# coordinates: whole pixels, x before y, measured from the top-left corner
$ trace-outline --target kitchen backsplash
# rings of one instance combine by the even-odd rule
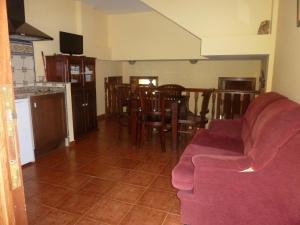
[[[32,42],[28,42],[11,40],[10,42],[12,63],[13,81],[15,85],[25,85],[33,84],[35,81],[35,76],[34,55],[33,46]]]

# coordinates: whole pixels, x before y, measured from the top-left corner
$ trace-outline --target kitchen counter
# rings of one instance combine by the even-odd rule
[[[52,96],[46,96],[53,94],[64,93],[65,97],[65,107],[67,112],[66,119],[67,117],[68,137],[68,141],[72,142],[73,140],[74,142],[73,120],[72,108],[71,87],[71,83],[53,82],[38,81],[33,83],[21,84],[15,83],[14,86],[14,91],[16,100],[21,99],[31,99],[37,97],[35,96],[45,95],[45,98],[50,97]]]
[[[46,95],[49,94],[61,93],[65,91],[65,88],[57,87],[24,87],[20,88],[15,88],[15,99],[19,99],[28,98],[32,96]]]

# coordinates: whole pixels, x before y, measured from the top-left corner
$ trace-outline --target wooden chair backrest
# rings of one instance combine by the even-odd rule
[[[174,98],[181,96],[183,91],[185,90],[185,87],[181,86],[182,85],[172,84],[165,84],[167,85],[162,85],[158,87],[158,89],[160,92],[164,92],[165,94],[166,95],[170,97],[176,97]]]
[[[164,94],[161,92],[154,90],[150,88],[140,88],[139,93],[140,102],[142,114],[164,114],[165,109],[164,98]]]

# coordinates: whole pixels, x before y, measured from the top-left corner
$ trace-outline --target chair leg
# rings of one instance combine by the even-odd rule
[[[166,137],[164,129],[164,127],[161,127],[160,130],[160,136],[161,148],[164,153],[166,150],[165,141],[166,143]]]
[[[120,115],[118,115],[118,138],[121,139],[123,130],[122,119]]]
[[[147,129],[147,140],[152,140],[152,135],[153,129],[150,125]]]
[[[178,148],[178,135],[177,126],[175,127],[173,126],[171,131],[172,133],[172,148],[175,152]]]

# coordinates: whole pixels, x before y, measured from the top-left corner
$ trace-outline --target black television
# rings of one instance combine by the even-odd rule
[[[83,37],[84,36],[71,33],[64,32],[60,31],[59,38],[60,36],[60,52],[63,53],[67,54],[74,55],[74,54],[79,55],[83,54]]]

